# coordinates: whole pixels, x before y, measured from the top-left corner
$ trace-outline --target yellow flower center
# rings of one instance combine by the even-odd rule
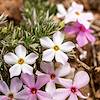
[[[59,46],[56,45],[52,48],[56,51],[58,51],[60,49]]]
[[[24,63],[24,59],[20,58],[18,61],[18,64],[23,64]]]
[[[75,13],[78,17],[80,14],[80,12],[75,12]]]

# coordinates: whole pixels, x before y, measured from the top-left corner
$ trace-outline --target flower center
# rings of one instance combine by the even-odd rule
[[[32,88],[31,91],[32,94],[36,94],[37,90],[36,88]]]
[[[77,92],[77,91],[76,87],[71,87],[71,92],[73,93]]]
[[[56,76],[55,74],[51,74],[50,78],[51,76],[51,80],[54,80]]]
[[[52,48],[56,51],[58,51],[60,49],[58,45],[56,45]]]
[[[75,12],[75,13],[78,17],[80,14],[79,12]]]
[[[8,93],[8,97],[9,99],[7,100],[13,100],[14,96],[11,92],[9,95]]]
[[[18,61],[18,64],[23,64],[24,63],[24,59],[20,58]]]

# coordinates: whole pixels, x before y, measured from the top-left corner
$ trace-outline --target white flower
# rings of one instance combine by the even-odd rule
[[[78,4],[75,2],[73,2],[71,6],[71,7],[68,8],[68,10],[67,12],[63,5],[59,4],[58,3],[57,8],[59,12],[58,15],[57,13],[58,18],[64,18],[65,25],[66,24],[70,22],[74,22],[78,21],[79,23],[84,25],[87,29],[90,27],[91,22],[89,21],[93,20],[93,14],[90,12],[83,12],[84,8],[82,4]]]
[[[48,48],[48,49],[43,52],[43,55],[42,60],[44,61],[51,62],[54,58],[54,56],[56,61],[61,63],[64,64],[68,61],[68,56],[63,52],[69,52],[75,47],[74,43],[70,42],[70,41],[63,43],[62,43],[64,39],[64,34],[59,31],[54,34],[53,35],[53,41],[49,38],[48,37],[44,37],[40,39],[40,42],[43,47]]]
[[[26,48],[22,45],[20,45],[16,47],[15,50],[16,56],[14,53],[10,52],[8,54],[4,55],[4,59],[7,64],[9,64],[13,65],[9,70],[11,79],[13,76],[17,76],[20,75],[21,71],[24,73],[32,74],[33,72],[33,67],[28,64],[32,64],[35,63],[35,62],[38,57],[36,54],[32,53],[30,53],[30,54],[26,56]]]

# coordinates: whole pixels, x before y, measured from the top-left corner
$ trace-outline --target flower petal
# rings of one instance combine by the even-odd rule
[[[3,95],[0,95],[0,100],[8,100],[8,97]]]
[[[25,57],[26,61],[27,64],[31,64],[35,63],[35,62],[38,57],[35,53],[31,53]]]
[[[72,42],[69,41],[64,43],[61,45],[61,50],[65,52],[69,52],[72,51],[73,48],[75,48],[75,44]]]
[[[47,93],[43,91],[39,90],[38,91],[37,95],[39,100],[51,100],[51,96]]]
[[[56,89],[56,91],[53,96],[53,100],[64,100],[70,95],[70,91],[64,88],[60,88],[62,89]]]
[[[55,83],[52,81],[50,81],[46,84],[45,91],[51,95],[52,97],[56,89]]]
[[[68,57],[67,54],[63,53],[62,51],[58,51],[57,53],[56,51],[55,57],[56,61],[60,63],[64,64],[68,61]]]
[[[50,79],[48,75],[40,75],[42,76],[37,76],[37,80],[35,86],[38,90],[39,89],[45,85],[47,82],[48,84],[49,79]]]
[[[71,94],[68,99],[69,100],[78,100],[78,98],[76,94],[71,93]]]
[[[44,38],[40,38],[40,43],[43,47],[47,48],[51,48],[54,44],[52,40],[51,39],[47,37],[42,37]]]
[[[4,93],[2,94],[7,94],[8,91],[9,93],[9,89],[7,85],[4,81],[0,80],[0,92]]]
[[[44,72],[48,74],[54,73],[54,67],[53,62],[48,63],[46,62],[41,62],[40,67],[43,71]]]
[[[7,64],[16,64],[18,60],[18,58],[15,54],[10,52],[11,53],[6,53],[8,54],[4,55],[4,59]]]
[[[58,78],[59,84],[63,85],[64,87],[68,88],[72,86],[72,80],[70,79]]]
[[[87,95],[87,97],[83,95],[82,94],[80,91],[76,91],[78,92],[76,93],[80,98],[87,99],[88,97]]]
[[[10,89],[11,91],[16,93],[21,89],[23,84],[21,80],[17,77],[16,77],[12,79],[11,82]]]
[[[59,67],[55,70],[55,74],[60,77],[61,77],[65,76],[69,74],[71,70],[71,69],[70,65],[67,61],[66,64]]]
[[[64,38],[64,34],[59,31],[57,31],[57,32],[53,34],[53,42],[56,44],[61,44],[63,42]]]
[[[37,95],[29,94],[31,95],[29,95],[27,100],[37,100]]]
[[[27,73],[31,75],[33,74],[33,67],[27,64],[24,64],[20,67],[22,67],[22,71],[23,73]]]
[[[15,52],[18,57],[25,57],[26,55],[26,48],[22,45],[20,45],[15,48]]]
[[[42,60],[45,61],[51,62],[52,61],[54,57],[54,53],[52,49],[48,49],[44,51],[43,54]]]
[[[81,71],[77,72],[75,76],[73,85],[77,87],[77,88],[81,88],[87,85],[88,84],[90,79],[88,74],[86,74],[88,73],[84,71]]]
[[[23,72],[21,75],[21,79],[26,86],[27,84],[27,87],[32,88],[34,87],[35,83],[34,73],[33,75],[30,75],[26,73],[24,74]]]
[[[88,41],[84,33],[82,32],[80,32],[77,37],[76,39],[79,46],[81,47],[89,43],[88,42]]]
[[[21,71],[21,66],[18,64],[16,64],[12,66],[9,70],[10,74],[10,78],[12,78],[12,77],[20,75]]]

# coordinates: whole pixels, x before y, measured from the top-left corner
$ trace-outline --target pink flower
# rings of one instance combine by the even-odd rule
[[[45,88],[48,93],[52,96],[52,95],[54,92],[56,88],[55,83],[60,84],[64,82],[68,83],[66,82],[68,81],[69,83],[70,79],[67,79],[67,80],[63,78],[61,78],[69,74],[71,70],[70,64],[69,63],[65,63],[67,64],[61,66],[55,70],[54,71],[54,67],[53,63],[50,63],[42,62],[40,68],[41,68],[43,72],[46,72],[44,73],[43,73],[39,71],[36,72],[36,74],[40,76],[44,75],[44,78],[48,80],[48,83],[46,84],[46,88]]]
[[[70,82],[70,81],[67,83],[64,82],[62,83],[65,88],[56,89],[56,91],[54,95],[54,100],[64,100],[68,97],[70,98],[67,100],[78,100],[77,96],[78,96],[83,99],[87,99],[88,97],[87,95],[87,97],[82,95],[82,94],[79,89],[85,86],[89,83],[89,78],[88,74],[84,71],[80,71],[76,73],[75,77],[73,82]]]
[[[50,100],[51,98],[51,96],[47,93],[39,89],[42,87],[47,83],[47,81],[44,76],[41,76],[37,77],[37,79],[35,83],[35,79],[34,75],[24,74],[24,72],[21,76],[21,78],[23,82],[25,85],[24,87],[27,92],[27,94],[26,94],[28,98],[26,99],[29,100],[39,100],[37,99],[42,100]]]
[[[90,29],[86,29],[83,25],[78,22],[74,23],[72,26],[68,26],[64,28],[66,29],[64,31],[70,35],[76,34],[77,37],[76,38],[77,42],[80,47],[82,47],[87,44],[88,44],[88,42],[94,43],[96,39],[95,38],[91,33],[92,33],[92,30]]]
[[[15,100],[16,99],[16,100],[27,100],[27,99],[25,99],[25,95],[24,94],[25,94],[25,90],[20,91],[22,87],[23,84],[22,84],[22,81],[21,80],[19,80],[19,78],[16,77],[16,78],[14,78],[11,80],[10,90],[9,87],[7,85],[4,81],[0,80],[0,92],[2,92],[4,95],[0,95],[0,100]],[[20,91],[20,92],[19,91]]]

